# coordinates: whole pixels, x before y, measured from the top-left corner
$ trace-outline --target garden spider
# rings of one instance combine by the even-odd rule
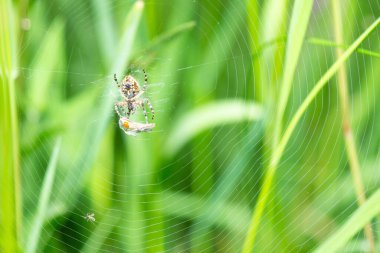
[[[152,121],[155,115],[154,110],[149,100],[149,99],[140,97],[146,91],[148,79],[145,70],[143,70],[144,76],[144,84],[141,89],[137,81],[133,76],[129,75],[125,76],[123,80],[120,85],[117,79],[116,74],[114,74],[114,79],[116,83],[123,98],[123,102],[115,102],[115,110],[119,117],[123,117],[125,116],[129,119],[130,115],[133,115],[138,107],[141,106],[144,114],[146,123],[148,123],[148,119],[146,110],[144,105],[146,104],[148,105],[152,115]],[[128,109],[127,113],[125,109]],[[120,109],[122,112],[124,113],[120,113]]]

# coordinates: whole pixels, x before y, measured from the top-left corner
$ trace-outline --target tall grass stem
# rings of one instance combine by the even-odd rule
[[[359,206],[363,205],[366,202],[365,191],[361,174],[360,162],[359,161],[350,121],[349,98],[347,77],[345,64],[343,63],[338,70],[338,81],[339,99],[342,119],[343,135],[350,168],[353,179]],[[340,0],[333,0],[332,2],[333,24],[336,43],[341,44],[343,43],[343,35],[342,18]],[[370,250],[371,253],[375,253],[375,241],[372,229],[370,223],[364,227],[364,232],[369,244]],[[338,47],[335,50],[338,60],[343,54],[343,50]]]
[[[1,233],[0,240],[0,249],[4,252],[17,252],[20,246],[22,225],[21,220],[22,209],[21,206],[21,190],[19,164],[19,152],[18,119],[16,106],[15,81],[17,65],[16,56],[16,34],[14,14],[14,9],[10,0],[0,1],[0,98],[0,131],[2,135],[0,139],[0,221],[0,229]]]

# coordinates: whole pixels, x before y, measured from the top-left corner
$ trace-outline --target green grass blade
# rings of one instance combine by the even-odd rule
[[[162,45],[167,45],[165,44],[171,41],[181,34],[194,28],[196,24],[195,21],[190,21],[177,26],[171,30],[162,35],[161,35],[156,38],[142,50],[134,54],[132,58],[140,57],[144,53],[148,53],[154,51],[159,47]]]
[[[27,253],[33,253],[37,251],[40,235],[43,228],[44,221],[46,216],[50,197],[53,188],[53,184],[58,160],[58,156],[61,144],[61,139],[58,139],[56,143],[51,157],[49,163],[43,182],[39,198],[39,202],[38,205],[31,230],[30,230],[28,238],[27,243],[25,247]]]
[[[102,59],[105,65],[105,66],[109,66],[112,62],[115,51],[115,45],[116,39],[113,21],[112,18],[112,14],[110,13],[110,9],[108,5],[110,2],[100,0],[91,1],[95,12],[96,19],[98,22],[99,29],[97,29],[97,36],[101,50]]]
[[[306,110],[313,100],[321,90],[327,83],[330,78],[336,73],[339,68],[348,58],[355,50],[369,35],[380,23],[380,18],[378,18],[373,24],[364,31],[344,53],[328,70],[317,83],[301,105],[300,106],[291,120],[273,155],[268,172],[265,178],[264,177],[263,189],[260,193],[258,205],[261,205],[258,213],[255,212],[252,220],[252,224],[257,224],[261,215],[262,210],[263,212],[264,204],[268,197],[273,178],[278,164],[280,159],[293,131],[294,131],[297,124]]]
[[[247,13],[248,11],[247,20],[250,38],[250,44],[252,56],[253,71],[254,83],[255,83],[254,88],[255,99],[261,103],[263,102],[263,91],[265,90],[262,86],[263,84],[261,74],[262,76],[262,71],[260,61],[261,57],[256,57],[259,53],[260,46],[259,33],[260,27],[259,10],[257,1],[252,1],[248,0],[247,3]]]
[[[160,195],[160,201],[165,215],[183,218],[185,219],[196,220],[202,219],[205,215],[210,218],[204,221],[213,226],[222,227],[242,236],[243,236],[244,232],[248,227],[250,212],[248,207],[229,203],[226,201],[215,201],[211,203],[203,198],[192,194],[170,191],[163,191]]]
[[[222,217],[230,215],[227,209],[229,200],[234,198],[235,189],[239,183],[245,181],[244,174],[248,168],[252,154],[256,151],[261,148],[261,140],[263,135],[264,121],[262,121],[250,126],[251,128],[243,139],[244,141],[237,147],[237,151],[234,152],[234,156],[230,161],[225,170],[223,170],[220,176],[214,185],[210,196],[208,197],[206,207],[201,216],[196,220],[200,224],[199,228],[202,229],[210,230],[214,224],[210,222],[217,218],[224,220]],[[240,222],[238,222],[237,218],[230,220],[236,222],[236,226],[238,226],[240,231],[238,233],[243,235],[248,227],[249,217],[249,210],[245,209],[246,213],[244,215],[245,219],[241,222],[245,224],[242,226]]]
[[[379,85],[374,85],[380,78],[380,72],[375,72],[366,79],[364,83],[362,83],[360,91],[354,95],[352,104],[354,104],[352,116],[352,121],[354,125],[358,129],[365,129],[365,125],[366,125],[369,119],[373,114],[377,107],[376,103],[378,98],[377,96],[368,96],[368,94],[380,94],[380,89]],[[380,69],[380,61],[376,61],[373,66],[369,65],[365,71],[372,71],[372,69]]]
[[[323,210],[329,210],[329,213],[336,213],[350,205],[355,202],[356,197],[355,190],[352,186],[352,177],[350,173],[340,178],[335,184],[333,188],[329,188],[324,191],[323,192],[318,199],[314,201],[313,206],[318,206],[318,209]],[[376,160],[372,161],[367,161],[363,166],[363,177],[364,183],[369,191],[378,189],[378,183],[380,180],[380,174],[375,172],[380,171],[380,163]],[[333,197],[335,196],[339,196],[339,198]]]
[[[142,190],[141,186],[149,179],[144,175],[147,169],[151,167],[149,159],[141,159],[141,157],[147,157],[147,146],[139,140],[132,138],[127,138],[121,141],[121,143],[126,144],[124,151],[119,158],[121,171],[126,174],[119,179],[120,184],[129,187],[120,190],[120,198],[122,202],[121,207],[123,210],[123,214],[118,233],[118,237],[121,242],[125,252],[143,252],[145,247],[147,246],[144,242],[147,223],[145,216],[145,211],[142,203],[144,202],[143,198],[144,194],[147,189]],[[128,160],[123,159],[123,156],[127,156]]]
[[[349,102],[350,98],[348,84],[347,71],[344,62],[338,70],[337,79],[339,94],[339,100],[342,123],[342,129],[345,146],[350,169],[356,191],[357,201],[360,206],[364,204],[366,200],[366,195],[362,177],[362,168],[358,157],[357,144],[355,143],[351,120],[351,112]],[[343,30],[342,7],[339,1],[333,1],[332,5],[334,36],[337,43],[343,43]],[[375,240],[371,224],[369,223],[364,228],[364,233],[367,239],[371,253],[375,253]],[[336,48],[335,53],[338,58],[343,54],[343,50],[340,48]]]
[[[241,16],[245,14],[245,4],[241,2],[237,4],[233,2],[229,2],[227,7],[225,9],[225,13],[224,17],[216,28],[212,35],[206,51],[201,57],[200,62],[205,63],[213,63],[208,66],[207,71],[208,79],[206,83],[204,80],[205,73],[201,71],[195,72],[196,74],[192,76],[189,82],[189,86],[198,87],[193,91],[196,98],[204,97],[204,94],[210,93],[211,86],[216,80],[220,72],[225,67],[224,62],[219,59],[230,57],[236,42],[236,39],[241,31],[241,27],[245,25],[246,19]]]
[[[276,113],[275,126],[275,130],[273,144],[277,145],[279,136],[281,135],[282,124],[282,120],[283,116],[289,97],[293,82],[293,80],[300,55],[303,43],[308,25],[312,7],[313,3],[313,0],[297,0],[294,5],[289,29],[288,38],[286,45],[286,53],[284,65],[284,72],[281,85],[279,96],[279,102]]]
[[[282,80],[281,90],[279,94],[279,103],[276,112],[273,139],[272,138],[273,148],[277,145],[279,137],[281,134],[282,124],[282,120],[292,86],[293,79],[302,47],[312,9],[313,1],[311,0],[297,0],[294,5],[291,18],[287,43],[286,48],[286,53],[284,65],[284,72]],[[253,219],[246,237],[242,252],[250,252],[253,248],[257,229],[261,214],[266,201],[262,201],[259,197],[253,216],[254,217],[256,216],[258,220]],[[268,170],[267,172],[268,176],[275,174]],[[267,185],[268,191],[271,185]],[[270,183],[273,179],[269,179]]]
[[[336,42],[324,39],[312,37],[308,38],[307,42],[311,44],[316,45],[332,47],[337,47],[345,49],[349,48],[348,47],[348,46],[344,44],[336,43]],[[363,48],[358,48],[357,47],[356,52],[361,54],[370,56],[378,58],[380,58],[380,53],[370,50]]]
[[[359,208],[355,211],[351,217],[332,235],[321,245],[313,253],[320,253],[329,252],[331,253],[336,252],[340,249],[356,234],[378,214],[380,213],[380,188]]]
[[[378,18],[371,26],[367,28],[332,66],[328,70],[317,83],[293,116],[285,132],[278,145],[276,146],[267,171],[264,178],[262,190],[261,191],[257,202],[257,206],[253,214],[246,244],[243,252],[249,252],[252,248],[253,243],[256,232],[270,191],[274,175],[284,150],[297,124],[308,107],[313,100],[321,90],[327,83],[327,82],[337,71],[344,62],[368,36],[380,23],[380,18]]]
[[[354,42],[344,53],[327,71],[321,78],[314,87],[300,106],[291,120],[275,152],[271,163],[274,165],[278,163],[287,144],[297,124],[308,107],[321,90],[327,83],[332,76],[336,73],[339,68],[349,57],[355,50],[370,34],[380,23],[380,17],[375,20]]]
[[[244,173],[244,169],[246,169],[252,154],[257,149],[261,148],[260,142],[264,128],[264,122],[260,122],[250,127],[251,128],[244,139],[244,141],[239,149],[240,152],[236,152],[235,156],[233,158],[227,166],[227,169],[221,173],[221,175],[217,182],[211,195],[211,199],[219,201],[223,200],[228,201],[233,193],[235,188],[243,178],[242,177]]]
[[[288,0],[271,0],[263,2],[263,7],[261,11],[260,20],[262,24],[259,23],[260,27],[260,40],[263,45],[269,42],[285,36],[288,28],[288,16],[290,1]],[[261,95],[265,105],[269,105],[276,97],[278,92],[276,91],[278,86],[279,80],[283,72],[283,63],[285,55],[285,47],[281,44],[274,44],[273,47],[267,49],[262,55],[260,62],[260,64],[266,68],[262,70],[261,83],[262,87],[260,89],[263,93]]]
[[[138,25],[140,22],[141,17],[144,6],[144,2],[141,0],[136,1],[131,10],[125,21],[124,27],[121,39],[120,39],[114,59],[116,59],[112,68],[111,69],[112,75],[115,73],[122,73],[125,69],[131,56],[133,43],[135,39]]]
[[[380,18],[378,18],[371,26],[366,29],[344,53],[328,70],[317,83],[293,116],[284,134],[274,152],[273,156],[271,160],[270,165],[268,172],[264,178],[263,189],[260,193],[258,203],[259,207],[252,218],[252,224],[257,225],[260,219],[264,206],[269,194],[270,188],[277,166],[285,148],[297,124],[308,107],[313,100],[321,90],[327,83],[330,78],[336,73],[339,68],[348,58],[355,50],[369,35],[380,23]]]
[[[168,156],[172,156],[177,152],[190,140],[198,134],[207,129],[221,125],[246,121],[253,121],[262,119],[264,115],[263,109],[261,106],[254,103],[250,103],[240,100],[226,100],[208,104],[203,106],[188,113],[179,120],[175,125],[165,144],[164,149]]]
[[[286,35],[283,37],[279,37],[262,42],[258,47],[256,53],[253,51],[252,55],[255,56],[261,55],[265,49],[266,50],[268,48],[278,44],[279,45],[286,43],[287,39]],[[349,46],[345,44],[340,44],[330,40],[314,37],[308,37],[306,41],[308,44],[315,45],[330,47],[337,47],[345,49],[347,49]],[[375,51],[360,47],[354,51],[360,54],[361,54],[378,58],[380,58],[380,53]]]
[[[18,119],[16,106],[15,79],[17,64],[17,50],[16,31],[14,19],[14,9],[10,0],[0,1],[0,98],[0,131],[1,135],[0,142],[0,229],[1,233],[0,240],[0,251],[6,253],[17,252],[20,246],[22,238],[21,237],[21,215],[22,211],[21,204],[21,188],[19,175],[19,154]]]
[[[36,70],[29,83],[28,88],[28,96],[29,96],[27,108],[29,111],[33,109],[33,117],[51,105],[48,104],[52,102],[51,94],[52,94],[51,90],[52,86],[57,84],[57,74],[55,71],[60,68],[60,63],[63,56],[64,40],[64,24],[61,19],[56,19],[50,26],[43,40],[31,66],[32,69]]]

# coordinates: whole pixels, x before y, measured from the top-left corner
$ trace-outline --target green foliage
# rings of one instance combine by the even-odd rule
[[[0,51],[1,53],[0,60],[0,131],[1,135],[0,140],[0,229],[1,233],[0,244],[0,250],[6,252],[19,252],[21,241],[21,204],[20,179],[19,156],[19,139],[18,128],[17,105],[15,87],[15,79],[17,71],[17,60],[14,54],[17,50],[17,46],[14,11],[10,1],[1,1],[0,6]]]
[[[263,187],[258,199],[258,203],[253,214],[252,219],[242,251],[247,253],[251,251],[254,245],[255,238],[257,229],[260,223],[261,218],[269,193],[277,165],[272,165],[272,162],[276,154],[275,151],[278,145],[282,130],[282,118],[287,105],[293,82],[294,75],[302,47],[311,12],[313,1],[309,0],[308,1],[296,0],[292,12],[286,49],[286,54],[284,62],[284,71],[281,84],[280,92],[278,98],[279,101],[276,110],[274,122],[275,125],[272,140],[268,141],[273,143],[273,154],[264,178]]]
[[[165,152],[170,156],[172,156],[189,141],[193,139],[196,135],[210,128],[227,124],[237,124],[240,122],[249,122],[262,120],[264,115],[263,108],[253,103],[249,104],[243,101],[235,100],[227,100],[225,101],[220,101],[212,104],[208,104],[187,113],[174,124],[173,129],[170,136],[168,136],[167,142],[164,147]]]
[[[321,245],[314,251],[315,253],[330,252],[336,252],[340,249],[361,229],[369,222],[379,214],[380,210],[380,190],[377,190],[367,201],[365,204],[355,211],[349,219],[332,235]]]
[[[265,1],[214,1],[96,0],[16,1],[0,0],[0,252],[240,252],[306,252],[367,251],[363,227],[368,222],[379,223],[379,164],[380,118],[378,104],[380,91],[378,10],[375,0],[346,2],[342,8],[344,43],[332,41],[334,25],[329,7],[324,1],[273,0]],[[125,135],[119,128],[117,115],[113,111],[114,103],[121,99],[113,78],[114,73],[120,80],[129,72],[142,84],[144,80],[142,69],[148,73],[148,87],[144,94],[152,103],[155,110],[155,127],[151,133],[142,133],[134,137]],[[343,142],[338,91],[334,77],[342,63],[346,63],[353,132],[368,200],[361,208],[355,204],[356,197]],[[85,213],[94,213],[96,220],[93,224],[84,219]],[[144,121],[140,107],[132,117],[136,121]],[[336,47],[346,51],[338,60],[335,54]],[[375,238],[380,237],[376,228]]]
[[[27,253],[32,253],[36,252],[42,228],[47,214],[47,210],[49,203],[50,196],[53,188],[58,159],[60,145],[62,144],[60,139],[56,144],[51,157],[48,167],[46,171],[39,198],[39,202],[31,229],[29,233],[27,242],[25,248]]]

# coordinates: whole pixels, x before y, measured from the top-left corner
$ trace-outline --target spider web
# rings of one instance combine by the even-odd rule
[[[135,2],[109,1],[97,8],[88,1],[70,2],[37,2],[30,5],[26,15],[32,26],[23,33],[20,48],[19,89],[23,206],[25,238],[32,227],[41,188],[52,151],[58,137],[62,139],[57,170],[38,249],[44,252],[124,252],[128,251],[211,252],[238,252],[242,247],[270,157],[269,143],[272,133],[271,123],[272,106],[278,103],[269,100],[270,91],[279,92],[281,76],[273,56],[277,50],[285,50],[286,41],[268,45],[256,57],[252,52],[251,38],[248,34],[246,2],[242,1],[216,1],[178,0],[174,1],[146,1],[144,13],[138,28],[128,69],[116,75],[120,79],[129,72],[143,84],[142,68],[146,69],[149,79],[146,95],[154,105],[156,126],[151,133],[141,133],[134,137],[125,135],[120,128],[112,107],[100,108],[103,100],[119,101],[120,97],[113,80],[113,74],[106,71],[115,59],[100,56],[102,47],[111,50],[106,42],[117,41],[124,19]],[[280,163],[257,234],[256,250],[260,252],[309,251],[319,245],[357,209],[356,197],[342,136],[338,89],[334,79],[314,101],[294,133]],[[379,157],[379,141],[377,100],[379,59],[357,53],[352,55],[346,65],[354,134],[368,197],[379,185],[378,161]],[[324,47],[304,42],[283,124],[284,128],[314,85],[335,60],[335,47]],[[344,10],[353,25],[352,34],[347,35],[347,43],[354,40],[378,15],[380,8],[376,1],[365,1]],[[333,38],[330,3],[315,1],[306,37]],[[260,119],[228,120],[235,115],[230,111],[220,112],[220,101],[226,102],[228,109],[237,101],[247,108],[254,102],[265,112]],[[154,48],[153,52],[144,51],[154,39],[187,22],[195,21],[195,27],[184,31]],[[351,239],[344,252],[368,251],[368,244],[362,232]],[[188,116],[186,128],[197,129],[206,122],[206,127],[189,138],[186,131],[174,138],[178,143],[185,139],[184,145],[168,142]],[[263,13],[272,18],[276,11],[265,9],[272,4],[259,1],[258,7],[262,16],[259,20],[262,30],[267,24]],[[363,46],[369,50],[378,51],[379,35],[377,30]],[[263,82],[261,89],[257,87],[258,77],[253,74],[255,59],[260,59]],[[204,117],[190,117],[191,113],[211,105],[217,105]],[[258,31],[262,45],[273,39],[268,31]],[[155,18],[153,26],[146,16],[165,12],[165,17]],[[133,117],[135,122],[143,122],[143,112],[138,109]],[[95,223],[86,222],[85,215],[94,212]],[[107,15],[111,16],[111,30],[105,29]],[[104,120],[108,123],[103,131],[97,130]],[[102,110],[108,111],[109,118],[101,119]],[[221,115],[222,120],[212,124],[216,114]],[[373,230],[378,234],[378,222],[373,221]],[[98,29],[104,33],[104,41],[99,40]],[[290,7],[286,15],[292,16]]]

